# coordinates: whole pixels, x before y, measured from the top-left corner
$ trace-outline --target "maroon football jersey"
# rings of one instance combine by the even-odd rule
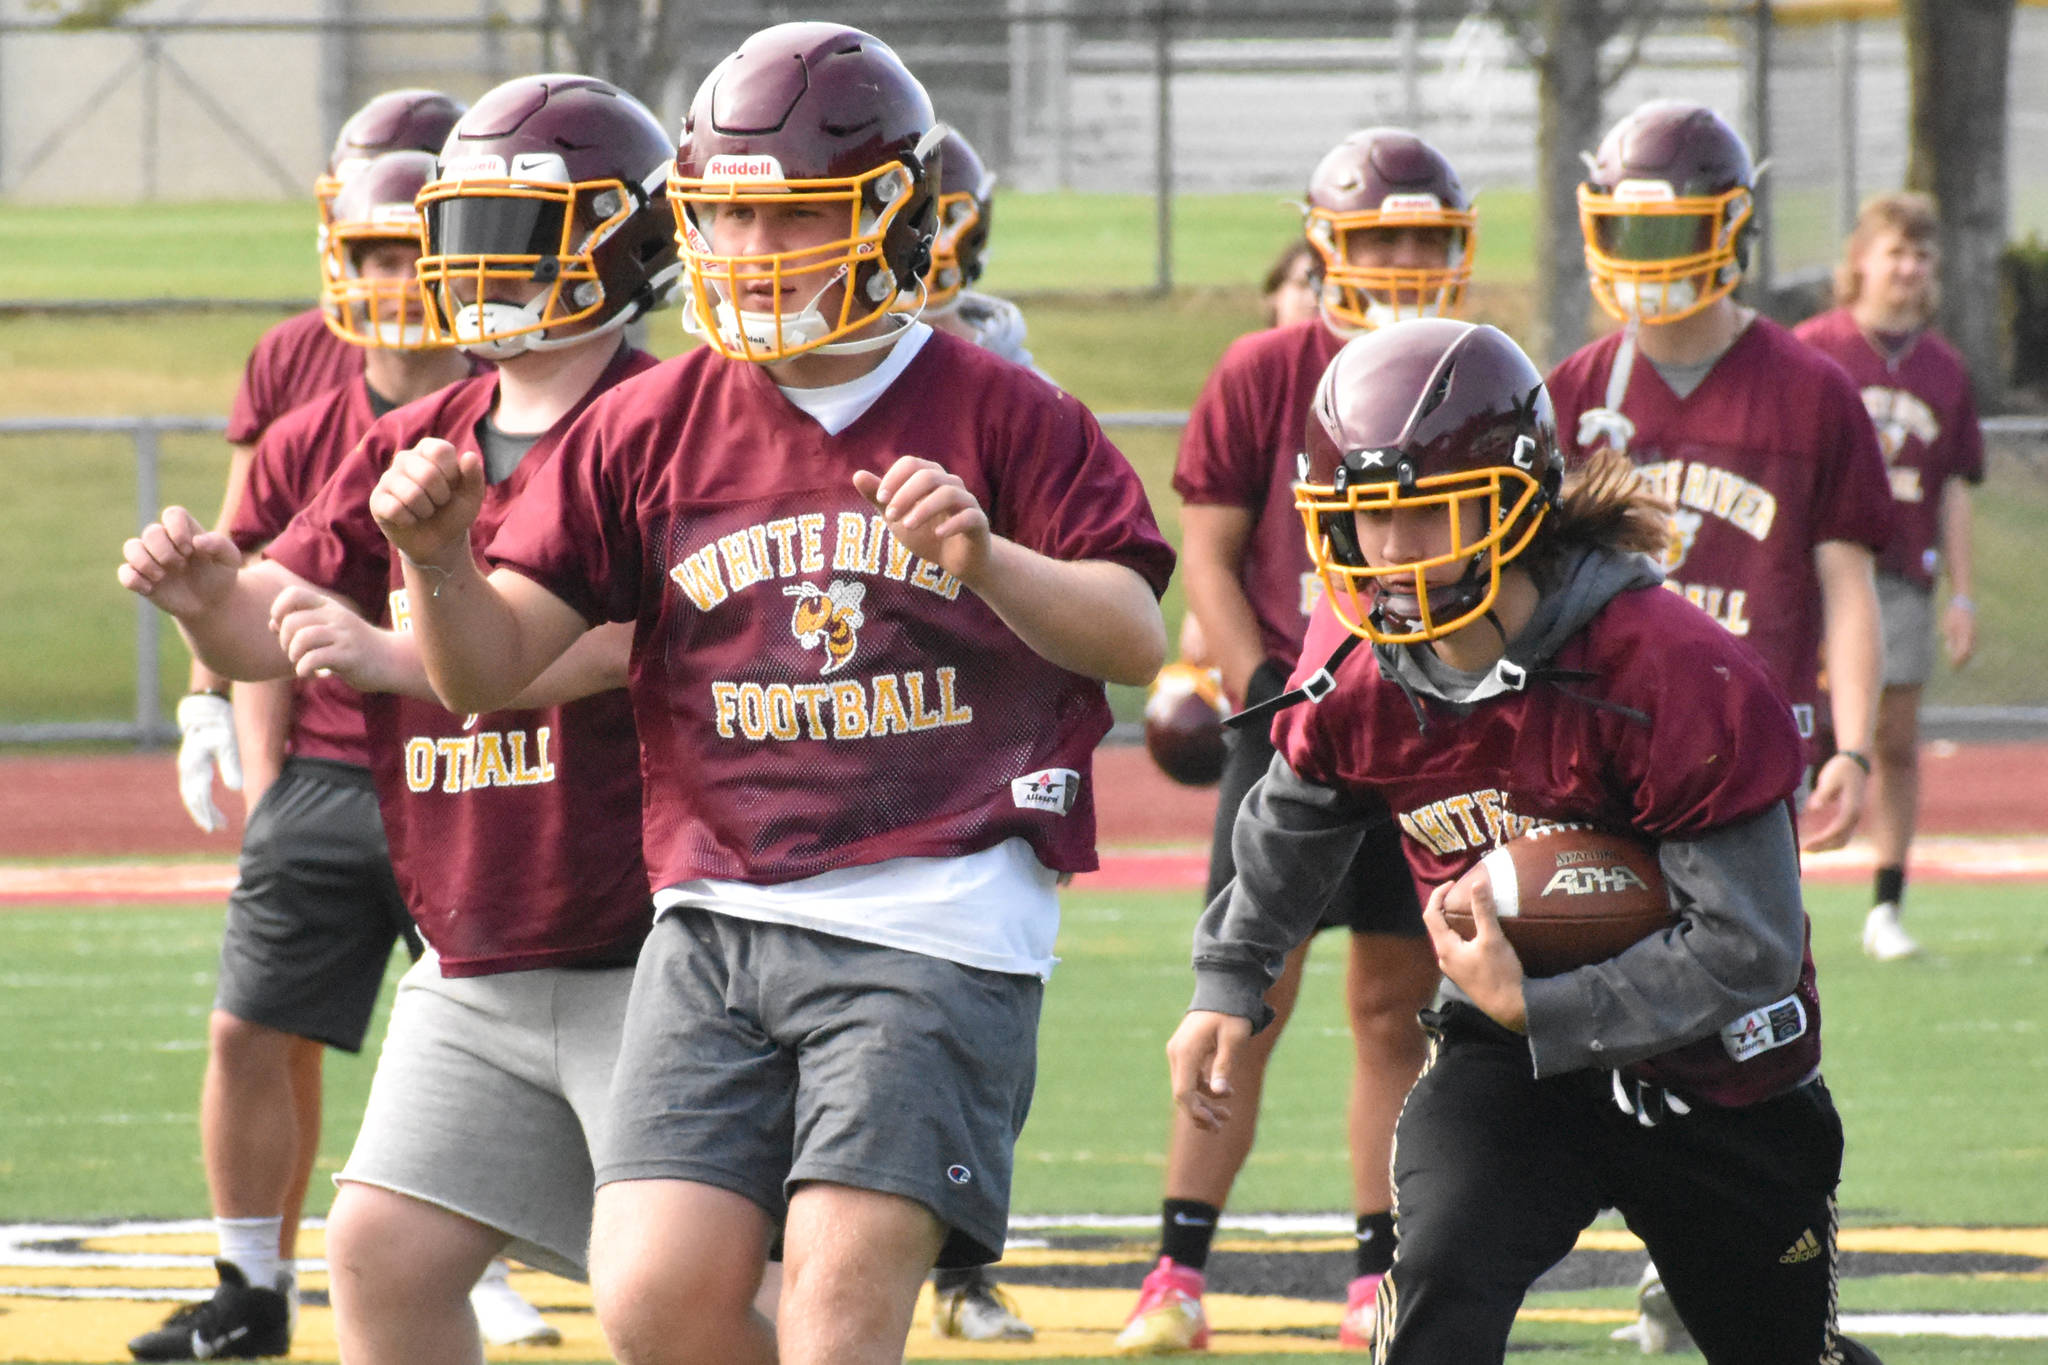
[[[491,559],[536,581],[593,620],[636,621],[632,691],[650,775],[645,845],[657,888],[706,877],[767,885],[904,856],[957,856],[1021,836],[1047,868],[1073,872],[1095,867],[1091,753],[1110,723],[1103,685],[1040,659],[959,581],[901,545],[850,481],[854,470],[885,471],[902,455],[929,457],[960,476],[988,512],[994,532],[1055,559],[1121,562],[1162,591],[1173,564],[1135,473],[1077,400],[967,341],[937,332],[863,415],[834,437],[786,399],[763,369],[698,349],[607,395],[571,433],[491,544]]]
[[[227,532],[244,554],[262,549],[282,532],[293,516],[314,497],[374,420],[367,386],[360,376],[279,417],[258,436],[246,488]],[[288,753],[367,766],[369,761],[360,694],[337,677],[294,679],[292,727],[287,742]]]
[[[1301,777],[1332,788],[1369,790],[1383,797],[1403,833],[1403,846],[1420,889],[1457,879],[1492,849],[1540,823],[1579,822],[1658,840],[1693,837],[1758,816],[1789,800],[1802,776],[1800,748],[1784,695],[1759,662],[1701,612],[1665,593],[1643,588],[1618,595],[1555,655],[1548,666],[1578,674],[1566,687],[1542,682],[1464,709],[1426,701],[1425,727],[1399,686],[1381,676],[1373,649],[1355,649],[1336,672],[1336,688],[1319,703],[1284,709],[1273,723],[1274,744]],[[1809,956],[1800,984],[1812,1025],[1806,1038],[1737,1065],[1713,1035],[1628,1070],[1724,1104],[1748,1103],[1788,1087],[1819,1064],[1819,1013]],[[1325,604],[1315,613],[1304,648],[1304,661],[1327,659],[1346,632]]]
[[[363,375],[363,350],[338,338],[327,328],[321,310],[316,306],[271,327],[260,337],[248,359],[232,405],[225,435],[230,444],[252,444],[271,423],[286,413]]]
[[[1172,485],[1186,503],[1246,508],[1254,517],[1239,576],[1257,621],[1266,654],[1291,666],[1300,655],[1302,635],[1322,588],[1308,555],[1301,518],[1294,507],[1292,490],[1308,412],[1318,380],[1344,342],[1319,319],[1245,335],[1232,343],[1208,378],[1192,410],[1179,447]]]
[[[1879,559],[1880,569],[1931,588],[1939,560],[1941,502],[1946,482],[1953,477],[1977,485],[1984,477],[1982,433],[1969,378],[1959,353],[1945,338],[1928,328],[1913,335],[1899,355],[1887,357],[1864,335],[1847,308],[1813,317],[1795,329],[1795,335],[1842,365],[1859,387],[1889,469],[1893,506],[1891,537]]]
[[[617,689],[562,706],[458,716],[431,702],[384,693],[363,697],[371,760],[397,879],[421,931],[439,955],[444,976],[478,975],[588,961],[628,960],[652,919],[641,841],[639,756],[627,694]],[[270,546],[268,556],[310,581],[346,596],[373,622],[403,631],[411,628],[402,571],[368,509],[368,496],[396,453],[432,435],[475,450],[477,429],[496,401],[497,376],[481,375],[446,388],[377,420],[323,488]],[[560,437],[594,396],[656,363],[644,353],[625,348],[580,402],[538,441],[508,478],[489,487],[471,538],[483,546],[555,454]]]
[[[1758,315],[1687,399],[1676,396],[1646,358],[1638,354],[1621,410],[1635,428],[1627,453],[1660,493],[1676,504],[1673,543],[1665,558],[1666,587],[1685,596],[1758,651],[1810,735],[1823,623],[1822,599],[1813,551],[1822,542],[1836,540],[1882,549],[1889,529],[1891,496],[1875,433],[1847,374],[1768,319]],[[1581,413],[1605,406],[1609,371],[1622,334],[1616,332],[1566,358],[1547,380],[1566,457],[1574,463],[1585,453],[1576,444]]]

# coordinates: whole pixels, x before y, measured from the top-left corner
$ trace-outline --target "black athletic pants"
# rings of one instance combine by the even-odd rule
[[[1605,1069],[1534,1080],[1526,1042],[1460,1002],[1423,1016],[1432,1036],[1431,1058],[1399,1118],[1394,1159],[1399,1252],[1382,1293],[1378,1359],[1388,1365],[1478,1365],[1502,1361],[1510,1328],[1530,1284],[1571,1250],[1578,1235],[1605,1207],[1615,1207],[1652,1253],[1675,1307],[1710,1365],[1816,1365],[1836,1358],[1834,1194],[1842,1156],[1842,1125],[1820,1080],[1740,1110],[1700,1104],[1649,1127],[1618,1107]]]

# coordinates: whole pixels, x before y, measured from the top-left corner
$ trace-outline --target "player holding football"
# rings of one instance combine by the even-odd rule
[[[1616,1206],[1662,1264],[1672,1297],[1710,1362],[1770,1365],[1874,1358],[1834,1330],[1835,1192],[1842,1128],[1818,1072],[1820,1020],[1790,810],[1804,760],[1786,700],[1754,655],[1692,605],[1656,589],[1665,510],[1618,454],[1598,454],[1567,483],[1548,398],[1532,363],[1499,331],[1442,319],[1400,323],[1346,344],[1318,385],[1298,503],[1327,593],[1311,623],[1295,678],[1305,685],[1280,698],[1275,762],[1247,799],[1234,836],[1237,878],[1206,912],[1195,937],[1195,1002],[1167,1048],[1177,1100],[1205,1129],[1229,1121],[1238,1062],[1273,1011],[1264,999],[1284,957],[1311,933],[1370,830],[1393,824],[1418,882],[1435,887],[1423,917],[1448,986],[1430,1021],[1432,1057],[1401,1112],[1394,1161],[1401,1246],[1380,1291],[1375,1358],[1393,1365],[1499,1362],[1527,1286],[1567,1253],[1602,1207]],[[1474,895],[1475,938],[1463,940],[1443,920],[1445,894],[1487,851],[1536,825],[1573,821],[1654,840],[1681,924],[1604,961],[1548,978],[1526,978],[1484,895]]]
[[[1186,593],[1227,695],[1257,706],[1283,690],[1319,590],[1289,498],[1313,387],[1345,339],[1401,318],[1455,313],[1469,279],[1477,219],[1454,170],[1437,149],[1403,129],[1373,128],[1351,134],[1321,160],[1309,180],[1304,235],[1319,259],[1322,289],[1316,316],[1236,340],[1209,376],[1183,435],[1173,482],[1182,499]],[[1425,1038],[1415,1019],[1434,994],[1438,974],[1392,831],[1382,829],[1366,843],[1344,893],[1330,901],[1325,927],[1348,927],[1347,1003],[1356,1059],[1349,1092],[1348,1120],[1357,1241],[1340,1340],[1355,1349],[1370,1344],[1376,1288],[1394,1253],[1388,1165],[1395,1116],[1423,1061]],[[1264,1069],[1297,998],[1308,951],[1306,941],[1289,959],[1270,1000],[1277,1017],[1241,1058],[1236,1119],[1211,1131],[1176,1112],[1168,1143],[1160,1254],[1116,1343],[1125,1354],[1153,1354],[1206,1347],[1209,1328],[1202,1304],[1208,1254],[1220,1213],[1253,1145]],[[1205,904],[1234,874],[1231,833],[1240,803],[1274,754],[1262,726],[1227,735]]]
[[[437,690],[455,707],[494,705],[599,621],[635,623],[632,682],[648,787],[646,846],[660,913],[640,962],[616,1082],[592,1242],[598,1314],[621,1361],[897,1363],[928,1270],[995,1260],[1004,1242],[1013,1147],[1032,1093],[1037,1012],[1057,927],[1057,877],[1094,866],[1091,752],[1109,725],[1101,679],[1144,683],[1165,652],[1158,598],[1173,563],[1135,475],[1083,407],[1023,369],[890,310],[923,269],[935,221],[927,161],[940,137],[926,93],[886,45],[841,25],[791,23],[757,32],[705,78],[685,123],[671,184],[689,282],[688,321],[709,343],[596,404],[492,544],[487,577],[468,548],[480,477],[475,455],[440,442],[405,452],[379,485],[372,506],[407,563],[415,627]],[[779,1227],[786,1268],[774,1327],[750,1307]]]
[[[1885,195],[1865,205],[1835,276],[1836,308],[1795,328],[1795,336],[1842,364],[1860,388],[1889,468],[1894,508],[1892,536],[1878,562],[1877,586],[1884,631],[1882,691],[1877,718],[1871,834],[1877,862],[1873,907],[1866,918],[1862,947],[1880,961],[1912,956],[1920,947],[1900,922],[1909,852],[1917,808],[1919,715],[1922,690],[1933,670],[1935,570],[1944,570],[1950,590],[1940,627],[1951,665],[1960,669],[1975,651],[1971,501],[1968,487],[1984,479],[1982,434],[1968,375],[1955,348],[1931,326],[1938,303],[1937,221],[1932,201],[1921,194]]]
[[[522,694],[464,717],[434,702],[407,627],[417,606],[368,510],[368,494],[396,452],[436,438],[479,450],[476,534],[485,537],[529,491],[568,427],[594,398],[655,363],[623,343],[621,329],[667,296],[678,270],[662,186],[673,146],[652,113],[604,81],[560,75],[513,80],[482,97],[450,134],[434,179],[419,192],[428,243],[417,272],[435,291],[447,335],[499,367],[379,418],[257,563],[237,571],[235,550],[177,508],[126,546],[122,581],[173,614],[199,654],[231,677],[336,674],[362,689],[372,768],[399,886],[432,950],[401,983],[360,1134],[340,1177],[326,1239],[339,1342],[352,1362],[475,1361],[480,1348],[468,1290],[500,1250],[563,1274],[580,1275],[588,1247],[592,1160],[632,973],[651,912],[640,840],[638,749],[624,683],[625,629],[596,630]]]

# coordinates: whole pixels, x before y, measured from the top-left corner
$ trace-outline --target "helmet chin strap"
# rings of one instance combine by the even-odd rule
[[[729,349],[741,352],[775,349],[778,336],[784,349],[794,344],[811,352],[829,354],[859,354],[893,347],[924,313],[926,292],[922,279],[917,282],[919,305],[911,315],[891,314],[879,309],[868,321],[887,316],[896,322],[883,334],[815,345],[815,339],[830,331],[817,301],[848,273],[843,266],[794,317],[780,318],[778,314],[741,312],[727,300],[715,304],[717,331]],[[703,323],[695,307],[684,309],[684,330],[694,335],[703,335]]]

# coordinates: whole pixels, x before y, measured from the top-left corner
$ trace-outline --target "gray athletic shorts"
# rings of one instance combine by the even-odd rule
[[[247,820],[241,851],[238,882],[229,899],[214,1008],[244,1020],[353,1052],[360,1050],[395,942],[402,938],[417,958],[418,939],[393,874],[371,775],[363,768],[328,760],[292,758]]]
[[[656,1178],[690,1180],[739,1193],[781,1220],[795,1186],[816,1180],[900,1195],[925,1205],[950,1229],[938,1266],[980,1265],[999,1258],[1005,1237],[1015,1141],[1026,1120],[1035,1080],[1036,1032],[1043,985],[1036,977],[990,972],[907,951],[686,907],[664,913],[643,950],[633,988],[598,1182]]]
[[[1934,663],[1934,620],[1932,591],[1895,574],[1879,573],[1876,577],[1884,644],[1883,686],[1924,686],[1932,676]]]
[[[631,981],[631,968],[549,968],[477,977],[443,978],[430,954],[401,979],[358,1138],[338,1180],[378,1186],[441,1207],[508,1234],[510,1254],[532,1265],[577,1279],[585,1278],[594,1182],[591,1154],[598,1144]]]

